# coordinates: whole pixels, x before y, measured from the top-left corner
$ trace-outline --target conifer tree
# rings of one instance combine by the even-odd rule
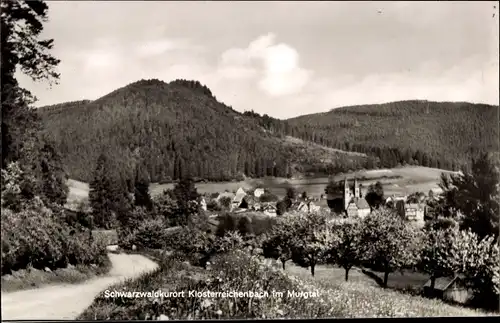
[[[150,211],[153,205],[151,197],[149,191],[149,186],[150,182],[148,173],[146,171],[143,166],[138,165],[136,172],[135,180],[134,201],[135,205],[143,207]]]

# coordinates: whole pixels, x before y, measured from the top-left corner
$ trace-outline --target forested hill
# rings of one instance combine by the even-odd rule
[[[128,177],[133,176],[134,169],[139,165],[148,172],[152,182],[165,181],[187,175],[208,180],[229,180],[246,176],[256,177],[269,176],[286,176],[296,172],[334,172],[373,166],[377,160],[365,156],[340,153],[317,145],[306,144],[269,131],[260,125],[260,121],[240,113],[218,101],[208,88],[196,81],[178,80],[168,83],[157,80],[142,80],[128,85],[94,101],[77,101],[39,108],[39,112],[46,125],[47,133],[54,141],[61,154],[70,177],[79,180],[90,182],[99,154],[104,153],[116,164],[114,169]]]
[[[481,152],[494,152],[499,150],[499,107],[481,104],[420,101],[402,101],[383,104],[355,106],[334,109],[328,112],[301,116],[283,121],[265,116],[259,116],[251,112],[246,112],[247,116],[252,116],[259,120],[262,125],[274,130],[280,134],[286,134],[334,148],[364,153],[379,157],[383,167],[393,167],[399,164],[409,163],[452,170],[464,169],[470,165],[470,160]]]

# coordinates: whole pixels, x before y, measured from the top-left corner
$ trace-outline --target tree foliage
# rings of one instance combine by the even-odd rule
[[[417,230],[398,216],[393,210],[384,209],[380,209],[375,211],[363,220],[363,240],[367,247],[366,252],[367,257],[370,263],[382,266],[384,273],[384,286],[387,286],[388,277],[391,272],[416,265],[419,256],[420,236]]]
[[[338,223],[331,225],[330,229],[332,232],[331,240],[329,246],[330,250],[328,251],[329,261],[337,265],[345,270],[345,279],[347,282],[349,271],[353,266],[361,264],[364,256],[364,246],[361,222],[357,221],[352,222]]]
[[[35,179],[31,186],[24,189],[40,196],[47,204],[65,204],[68,189],[65,184],[66,175],[62,167],[60,155],[50,140],[43,135],[40,120],[37,114],[30,105],[36,101],[29,91],[20,87],[15,74],[17,70],[35,81],[47,80],[50,82],[56,80],[59,76],[55,69],[59,61],[49,53],[53,46],[53,40],[40,40],[40,36],[43,30],[43,23],[47,21],[48,7],[43,1],[27,1],[14,0],[1,2],[1,81],[1,101],[2,117],[1,124],[2,138],[1,142],[2,168],[7,167],[8,163],[18,161],[23,172]]]
[[[489,235],[493,235],[498,237],[500,206],[500,193],[499,188],[500,174],[490,155],[484,154],[479,158],[474,160],[471,171],[459,174],[452,174],[450,175],[442,174],[440,186],[443,189],[441,209],[445,216],[454,217],[460,221],[462,229],[470,229],[482,238]]]
[[[94,178],[90,184],[89,199],[92,210],[94,225],[107,229],[114,227],[118,221],[123,222],[125,218],[129,215],[131,204],[130,196],[124,179],[120,177],[115,170],[114,164],[105,154],[101,154],[97,162],[97,166],[94,173]]]
[[[92,176],[88,169],[93,167],[100,151],[108,151],[114,160],[122,160],[123,172],[129,172],[137,159],[143,160],[151,181],[177,180],[186,176],[213,181],[227,181],[245,176],[254,178],[269,176],[284,177],[293,172],[332,172],[349,168],[360,169],[367,166],[367,157],[334,153],[324,148],[293,141],[265,130],[253,119],[238,112],[218,101],[205,86],[197,82],[182,80],[165,83],[158,80],[141,80],[119,89],[95,101],[81,101],[40,108],[40,114],[47,127],[47,133],[57,144],[57,149],[61,151],[71,178],[88,182]]]
[[[284,128],[286,134],[334,148],[363,153],[377,157],[381,167],[395,167],[399,164],[418,165],[452,170],[467,169],[471,164],[470,160],[482,152],[498,152],[498,106],[460,102],[436,102],[411,100],[369,105],[353,106],[334,109],[326,113],[311,114],[286,120],[286,123],[280,126],[274,124],[273,128]],[[273,121],[278,125],[280,120]]]
[[[482,239],[476,234],[470,230],[458,230],[451,236],[452,240],[451,258],[450,256],[451,265],[457,273],[464,275],[466,284],[475,291],[475,297],[474,301],[478,304],[487,307],[492,307],[498,310],[498,304],[499,296],[498,291],[499,287],[496,278],[500,272],[500,265],[499,261],[500,253],[498,244],[494,236],[488,236]]]
[[[368,188],[368,191],[365,198],[368,203],[372,209],[376,209],[383,205],[384,201],[384,192],[382,183],[378,180],[375,184],[371,184]]]
[[[435,229],[431,227],[425,231],[425,238],[423,242],[420,258],[418,266],[422,271],[429,274],[431,278],[431,290],[433,290],[436,278],[447,277],[452,276],[455,272],[455,268],[452,260],[454,244],[453,237],[457,228]]]
[[[295,237],[293,241],[292,254],[293,261],[300,265],[309,267],[312,275],[314,277],[316,265],[324,261],[328,252],[332,234],[330,230],[328,230],[325,217],[318,215],[309,214],[307,215],[301,216],[300,221],[297,221],[297,226],[294,231]]]
[[[150,183],[148,174],[144,171],[142,167],[138,166],[134,183],[134,202],[136,206],[140,206],[144,207],[151,212],[153,205],[152,200],[149,191],[149,187]]]

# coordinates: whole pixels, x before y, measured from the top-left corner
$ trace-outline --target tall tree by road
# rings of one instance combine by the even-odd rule
[[[498,167],[496,166],[492,156],[483,153],[479,158],[473,161],[471,171],[460,174],[452,174],[450,175],[442,174],[440,186],[443,191],[444,215],[456,218],[460,221],[462,230],[469,228],[481,238],[491,234],[498,238],[500,205],[500,195],[499,186],[500,176]]]
[[[49,53],[53,46],[53,39],[40,40],[40,36],[43,30],[43,23],[47,21],[48,7],[46,3],[37,0],[31,1],[12,0],[1,2],[1,111],[2,115],[1,126],[2,137],[1,144],[1,151],[2,169],[6,168],[8,163],[14,161],[19,161],[23,171],[32,175],[35,179],[36,186],[29,189],[39,195],[47,202],[61,204],[65,203],[67,194],[66,177],[62,164],[54,145],[47,140],[42,134],[43,128],[37,114],[31,106],[37,100],[29,91],[20,87],[15,75],[17,69],[35,81],[56,81],[60,75],[55,70],[60,61]]]
[[[35,81],[47,80],[50,82],[58,79],[59,75],[55,70],[60,61],[52,56],[49,52],[53,46],[53,39],[39,40],[40,35],[43,29],[43,23],[47,21],[48,7],[46,3],[37,0],[31,1],[12,0],[1,2],[1,96],[2,118],[1,126],[2,134],[2,168],[6,167],[8,161],[14,161],[20,157],[23,143],[33,134],[24,130],[36,129],[37,116],[29,106],[35,99],[29,91],[20,87],[15,75],[17,69]]]

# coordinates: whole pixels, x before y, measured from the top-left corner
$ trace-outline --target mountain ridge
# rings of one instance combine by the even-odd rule
[[[365,167],[369,158],[365,156],[350,156],[319,147],[290,141],[260,124],[257,120],[250,118],[219,101],[207,87],[196,81],[178,80],[168,83],[153,79],[133,82],[91,102],[77,101],[69,104],[69,109],[64,110],[64,104],[59,104],[57,109],[52,107],[40,108],[39,112],[47,127],[47,134],[52,137],[64,157],[70,177],[89,182],[95,161],[101,152],[111,155],[113,160],[120,164],[115,167],[122,170],[128,178],[138,163],[147,169],[152,181],[161,181],[178,178],[187,174],[209,180],[230,180],[243,176],[287,176],[295,172],[330,172],[341,169]]]
[[[484,151],[491,151],[498,147],[498,123],[495,129],[495,122],[498,118],[498,106],[482,104],[412,100],[395,101],[382,104],[348,106],[320,113],[310,114],[283,120],[249,111],[239,112],[219,101],[209,88],[197,81],[179,79],[168,83],[157,79],[143,79],[121,87],[95,100],[76,101],[38,108],[47,125],[49,132],[65,156],[70,174],[77,179],[89,180],[90,174],[77,159],[85,160],[87,168],[97,157],[97,151],[107,151],[118,159],[125,159],[128,166],[142,162],[156,181],[179,177],[186,168],[190,174],[202,175],[212,180],[233,179],[241,174],[260,177],[279,173],[282,177],[294,172],[312,173],[317,172],[332,173],[360,168],[391,167],[407,164],[455,170],[467,168],[471,159]],[[364,154],[369,157],[342,154],[334,150]],[[209,167],[220,168],[217,172]]]

